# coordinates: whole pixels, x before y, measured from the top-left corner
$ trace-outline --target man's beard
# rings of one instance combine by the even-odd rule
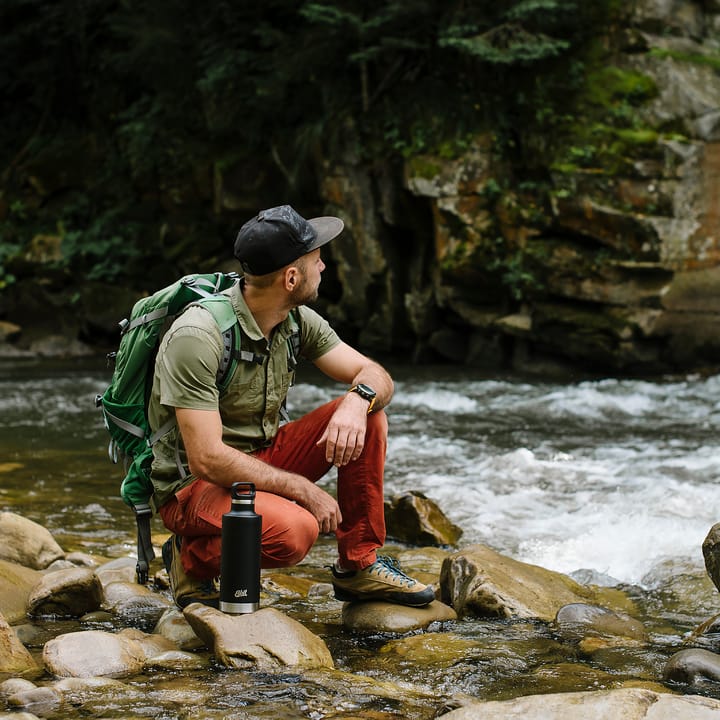
[[[301,283],[296,287],[292,294],[292,300],[295,307],[315,302],[318,298],[319,294],[318,291],[318,287],[310,288],[306,280],[304,278]]]

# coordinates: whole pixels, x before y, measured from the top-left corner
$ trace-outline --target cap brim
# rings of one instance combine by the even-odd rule
[[[316,234],[316,239],[309,247],[306,252],[309,252],[322,246],[329,242],[340,234],[344,228],[344,222],[339,218],[332,216],[325,216],[309,219],[308,222],[312,227]]]

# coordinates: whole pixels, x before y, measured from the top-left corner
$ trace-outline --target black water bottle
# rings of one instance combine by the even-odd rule
[[[232,485],[231,494],[231,509],[223,515],[221,535],[222,539],[220,591],[220,610],[229,614],[239,614],[255,612],[259,607],[261,547],[261,516],[254,511],[255,487],[253,483],[243,483],[239,482]]]

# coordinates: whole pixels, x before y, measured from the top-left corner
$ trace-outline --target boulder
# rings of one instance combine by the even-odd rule
[[[455,545],[462,535],[462,530],[450,521],[435,502],[420,492],[414,491],[395,495],[385,501],[384,510],[388,536],[403,542],[416,545]]]
[[[593,592],[563,574],[515,560],[500,554],[485,545],[474,545],[466,548],[446,558],[443,563],[440,580],[441,600],[455,609],[458,614],[506,618],[533,618],[552,621],[562,606],[574,603],[593,602]]]
[[[668,660],[663,671],[663,678],[667,681],[671,681],[689,685],[695,685],[705,680],[720,681],[720,655],[705,649],[697,648],[691,648],[677,652]]]
[[[685,720],[713,720],[720,712],[720,700],[696,696],[676,696],[639,688],[621,688],[620,689],[546,694],[527,696],[505,701],[493,701],[473,703],[441,716],[444,720],[524,720],[530,718],[540,718],[547,720],[606,720],[610,718],[622,718],[628,720],[660,720],[678,718]]]
[[[712,526],[702,544],[702,549],[706,570],[709,577],[717,589],[720,590],[720,522]]]
[[[5,674],[34,676],[39,673],[40,669],[31,655],[18,638],[15,632],[8,624],[4,617],[0,616],[0,676]]]
[[[0,535],[3,539],[0,549],[0,559],[38,570],[46,569],[53,561],[64,557],[65,553],[48,530],[33,521],[11,512],[1,512],[0,517]]]
[[[378,632],[403,633],[426,628],[434,622],[443,622],[457,620],[457,615],[454,610],[441,602],[435,601],[424,607],[416,608],[380,601],[344,603],[342,614],[342,622],[347,629],[358,632],[376,633]]]
[[[143,668],[146,657],[143,647],[136,639],[119,634],[114,634],[102,631],[91,630],[62,634],[45,644],[42,655],[45,667],[49,673],[58,677],[92,677],[99,676],[113,678],[129,677],[140,672]]]
[[[38,582],[41,577],[39,572],[12,562],[0,560],[0,612],[10,624],[16,624],[26,619],[27,605],[27,600],[31,590]]]
[[[573,640],[581,640],[590,637],[627,643],[647,642],[647,633],[641,622],[624,613],[613,611],[603,607],[582,603],[574,603],[561,607],[555,618],[555,623],[562,637]]]
[[[324,641],[299,623],[273,608],[263,608],[251,614],[232,616],[210,607],[195,603],[185,608],[184,615],[195,632],[213,652],[217,660],[223,665],[239,669],[283,670],[289,667],[297,668],[334,667],[334,662]]]
[[[72,568],[50,572],[42,576],[40,580],[30,593],[27,600],[28,615],[33,616],[53,615],[63,617],[79,617],[84,614],[98,609],[102,601],[103,592],[99,577],[89,568]]]
[[[104,607],[125,623],[142,627],[149,630],[155,626],[163,615],[173,604],[166,598],[152,591],[148,587],[131,582],[112,582],[104,587]]]

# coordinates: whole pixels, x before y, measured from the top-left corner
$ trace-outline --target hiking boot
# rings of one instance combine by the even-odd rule
[[[219,590],[217,582],[211,579],[202,581],[190,578],[186,573],[181,563],[180,554],[181,538],[172,534],[162,546],[162,558],[168,573],[170,585],[174,600],[178,607],[182,609],[195,602],[219,608]]]
[[[354,571],[338,571],[335,566],[331,567],[333,578],[333,585],[336,600],[347,601],[380,600],[409,606],[420,607],[428,604],[436,598],[433,589],[404,574],[393,559],[383,556],[378,556],[375,562],[362,570]]]

